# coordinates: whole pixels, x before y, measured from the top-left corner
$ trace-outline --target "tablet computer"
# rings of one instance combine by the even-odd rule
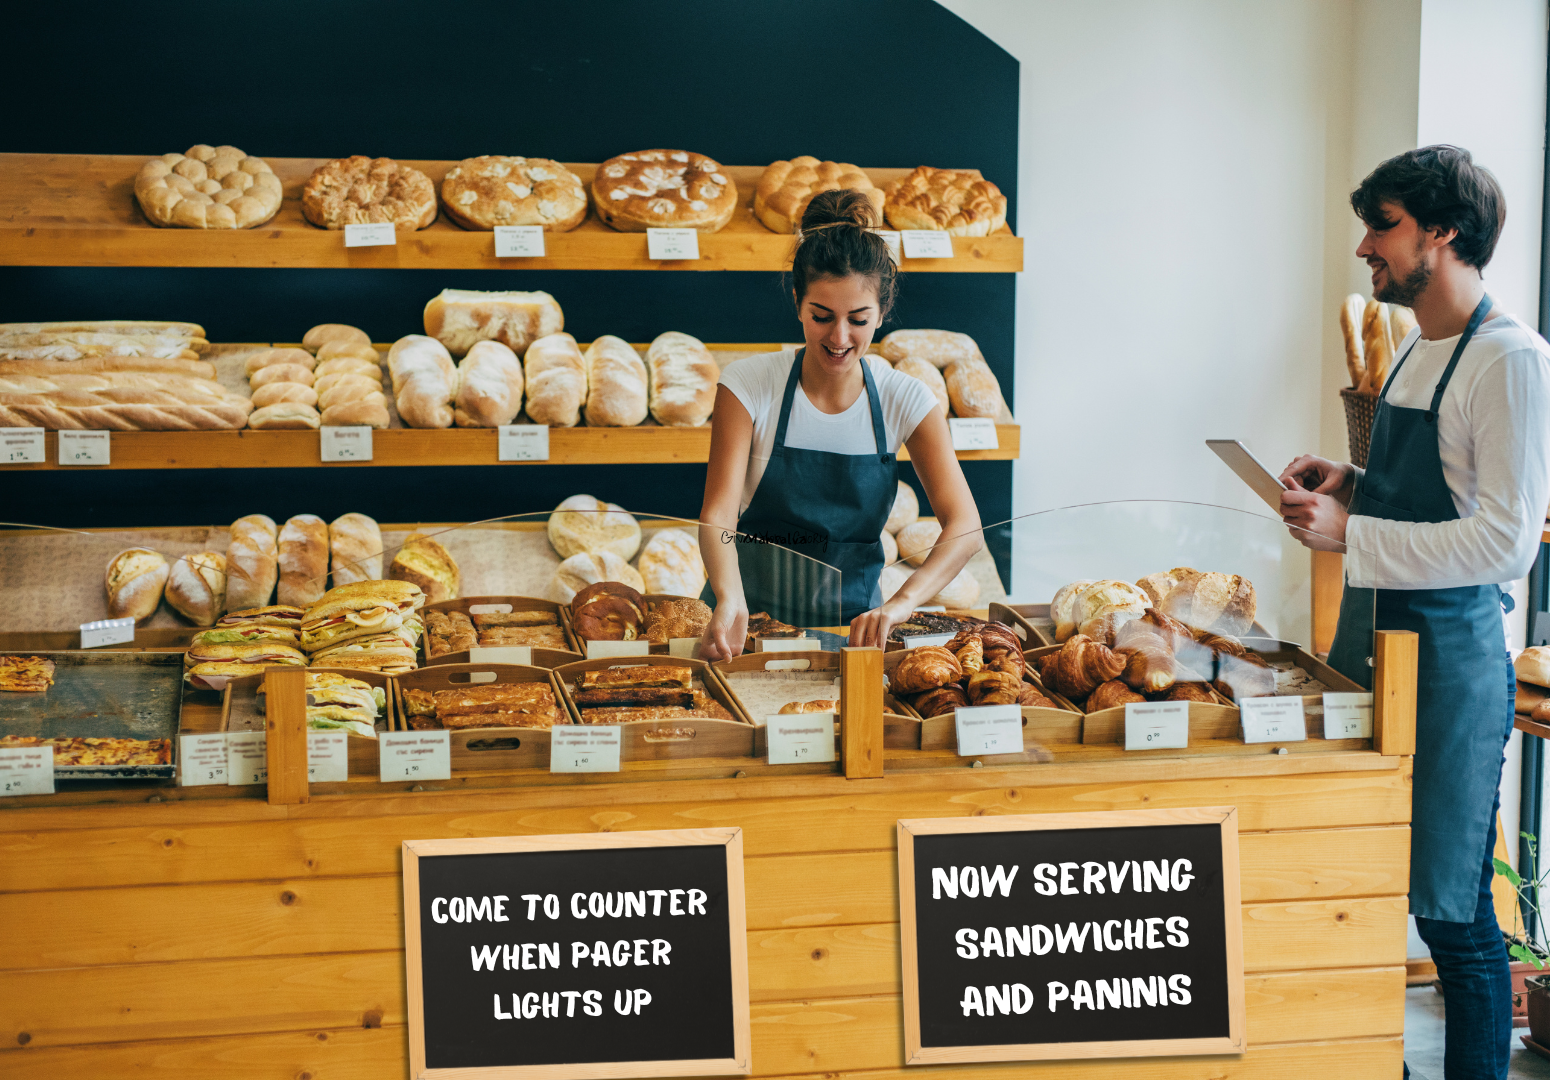
[[[1205,444],[1219,457],[1265,502],[1279,515],[1280,511],[1280,495],[1286,488],[1275,475],[1263,466],[1240,440],[1208,439]]]

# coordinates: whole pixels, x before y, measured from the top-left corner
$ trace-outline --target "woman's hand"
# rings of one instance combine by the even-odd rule
[[[906,619],[913,610],[912,606],[891,599],[879,607],[864,612],[851,621],[848,644],[853,647],[871,647],[886,648],[887,635],[893,627]]]
[[[727,659],[740,655],[746,640],[748,613],[746,602],[740,598],[718,602],[701,640],[700,658],[710,662]]]
[[[1348,463],[1336,462],[1311,455],[1302,455],[1284,469],[1279,479],[1287,488],[1331,496],[1343,507],[1348,505],[1354,490],[1356,468]],[[1286,508],[1283,503],[1283,517]]]
[[[1294,474],[1285,479],[1290,489],[1281,495],[1281,509],[1283,520],[1292,530],[1294,538],[1310,549],[1344,553],[1346,549],[1345,538],[1348,516],[1343,501],[1334,496],[1306,490]]]

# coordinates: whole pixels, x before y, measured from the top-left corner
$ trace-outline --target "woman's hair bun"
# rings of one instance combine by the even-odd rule
[[[875,208],[867,196],[853,189],[838,189],[821,192],[813,196],[803,212],[800,229],[805,233],[817,228],[848,224],[861,229],[869,229],[877,227]]]
[[[793,256],[792,273],[793,292],[799,307],[811,281],[822,278],[841,278],[858,275],[872,279],[877,289],[880,323],[891,311],[897,291],[897,271],[886,244],[875,230],[879,224],[876,207],[864,193],[850,189],[822,191],[813,196],[803,213],[801,221],[801,239]]]

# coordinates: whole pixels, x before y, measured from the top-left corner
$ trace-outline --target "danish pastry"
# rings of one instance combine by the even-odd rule
[[[649,228],[668,227],[692,228],[708,232],[718,231],[731,220],[737,201],[737,186],[716,161],[700,154],[676,150],[655,149],[619,155],[599,165],[592,184],[592,197],[599,219],[618,231],[643,232]]]

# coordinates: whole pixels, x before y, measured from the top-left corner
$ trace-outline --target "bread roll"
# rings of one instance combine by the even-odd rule
[[[292,364],[312,370],[317,362],[312,354],[303,349],[283,348],[271,348],[258,351],[247,358],[245,365],[245,373],[250,378],[258,371],[264,368],[277,365]]]
[[[923,360],[940,369],[944,369],[955,362],[984,359],[975,341],[966,334],[937,330],[899,330],[886,335],[878,344],[879,352],[893,364],[909,356]]]
[[[314,370],[314,386],[325,377],[331,375],[355,375],[376,379],[380,384],[382,377],[382,368],[378,363],[351,357],[346,357],[320,362]]]
[[[196,626],[212,626],[225,610],[227,587],[226,557],[216,552],[202,552],[185,556],[174,561],[170,568],[164,592],[167,603]]]
[[[656,532],[642,550],[639,561],[639,570],[645,585],[643,592],[653,594],[669,594],[694,598],[699,596],[706,582],[706,571],[703,564],[697,539],[684,529],[668,528]]]
[[[891,599],[909,578],[913,572],[906,564],[900,563],[884,566],[879,582],[881,594],[884,601]]]
[[[352,359],[376,365],[380,364],[380,356],[375,348],[367,342],[351,341],[327,341],[316,351],[316,360],[319,365],[332,361],[344,359]]]
[[[1076,633],[1079,622],[1075,609],[1077,597],[1094,582],[1088,578],[1070,583],[1058,589],[1050,603],[1050,616],[1055,624],[1055,640],[1059,643],[1063,643]]]
[[[372,340],[364,331],[352,326],[341,324],[321,324],[310,328],[302,338],[302,347],[315,354],[328,342],[337,342],[370,345]]]
[[[253,392],[252,401],[255,409],[261,409],[275,404],[292,403],[315,407],[319,398],[314,388],[299,384],[279,382],[267,385]]]
[[[534,341],[564,329],[563,313],[555,298],[546,292],[488,292],[446,289],[428,303],[424,312],[425,333],[439,340],[456,356],[462,357],[480,340],[498,340],[522,357]]]
[[[965,566],[954,577],[929,603],[938,604],[950,609],[966,609],[974,607],[980,593],[980,585]]]
[[[248,515],[232,523],[227,555],[227,609],[235,611],[268,606],[275,589],[277,577],[277,527],[274,521],[265,515]]]
[[[134,618],[137,624],[149,619],[158,609],[169,574],[167,559],[157,552],[146,548],[130,548],[117,554],[106,567],[105,585],[109,618]]]
[[[461,596],[461,579],[460,568],[448,550],[438,540],[416,533],[411,534],[395,555],[388,568],[388,579],[411,582],[423,591],[428,603],[435,603]]]
[[[290,518],[280,531],[278,541],[278,558],[279,574],[278,603],[305,608],[316,602],[326,590],[329,559],[328,527],[321,518],[309,513]]]
[[[901,529],[919,519],[919,506],[918,499],[912,487],[904,481],[899,480],[897,494],[884,527],[886,531],[896,536]]]
[[[495,341],[482,341],[476,343],[458,365],[458,377],[454,400],[454,423],[461,427],[497,427],[511,423],[522,408],[524,381],[522,363],[509,347]]]
[[[446,428],[452,425],[454,415],[452,405],[456,383],[457,370],[445,347],[433,338],[417,335],[409,335],[395,342],[388,355],[388,367],[399,417],[410,426],[424,428]]]
[[[899,550],[897,542],[892,534],[885,530],[879,535],[883,550],[884,566],[890,565],[899,561]]]
[[[1164,596],[1184,580],[1198,576],[1200,571],[1186,567],[1177,567],[1170,570],[1146,575],[1139,579],[1136,583],[1147,595],[1154,606],[1160,604]]]
[[[1518,680],[1538,686],[1550,687],[1550,646],[1530,646],[1522,651],[1513,662]]]
[[[645,592],[644,581],[639,573],[625,561],[611,552],[598,553],[583,552],[566,558],[556,570],[552,590],[553,598],[568,605],[576,594],[588,586],[603,581],[617,581],[627,585],[639,592]]]
[[[1365,301],[1360,293],[1348,295],[1342,305],[1339,320],[1344,342],[1348,372],[1353,388],[1360,386],[1366,371],[1363,347],[1362,328]]]
[[[586,422],[588,426],[634,426],[644,421],[648,412],[648,383],[646,366],[634,348],[618,337],[605,334],[590,345],[584,357],[588,389],[586,408]]]
[[[1550,699],[1550,691],[1543,687],[1531,684],[1519,679],[1516,686],[1515,699],[1515,712],[1519,714],[1531,714],[1544,702]]]
[[[573,427],[580,421],[580,410],[587,397],[587,380],[585,359],[573,337],[565,333],[554,333],[535,341],[527,348],[524,360],[527,399],[525,407],[528,417],[535,423],[555,427]]]
[[[937,521],[928,519],[917,521],[903,528],[895,535],[900,554],[911,566],[918,567],[923,564],[941,537],[941,527]]]
[[[966,418],[975,417],[996,419],[1001,415],[1004,406],[999,384],[989,367],[982,361],[959,361],[949,366],[945,373],[946,388],[955,416]]]
[[[282,401],[255,410],[248,416],[248,426],[254,430],[292,430],[317,429],[320,425],[321,419],[316,407],[299,401]],[[297,384],[280,384],[291,387]]]
[[[646,362],[650,375],[650,412],[663,426],[697,427],[706,423],[712,414],[720,370],[710,352],[701,341],[687,334],[670,331],[658,336],[647,349]]]
[[[547,532],[551,544],[563,560],[579,553],[610,553],[627,562],[634,557],[641,544],[641,531],[636,519],[617,504],[605,503],[589,495],[581,494],[564,499],[548,519]]]
[[[383,561],[382,537],[377,522],[367,515],[352,512],[340,516],[329,525],[329,538],[331,553],[332,586],[362,581],[382,579]]]
[[[249,377],[250,388],[255,390],[275,382],[287,382],[310,386],[314,383],[314,376],[311,367],[292,363],[277,363],[257,369]]]
[[[319,406],[325,410],[331,406],[378,396],[385,402],[380,379],[361,375],[345,374],[331,374],[316,382],[313,388],[318,394]]]
[[[386,405],[386,399],[382,394],[376,393],[365,398],[333,405],[324,410],[321,417],[321,423],[328,426],[368,426],[378,429],[386,429],[390,424],[390,418]]]
[[[951,405],[946,383],[940,370],[922,358],[906,356],[896,364],[896,370],[917,379],[926,385],[941,406],[944,417],[951,414]]]

